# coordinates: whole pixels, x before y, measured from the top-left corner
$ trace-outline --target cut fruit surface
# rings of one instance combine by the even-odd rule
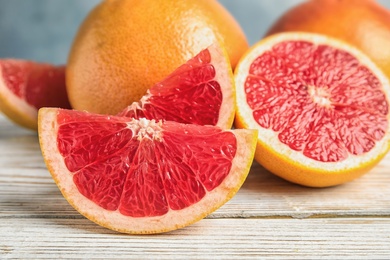
[[[37,121],[38,109],[42,107],[52,107],[71,108],[67,97],[65,83],[65,66],[54,66],[50,64],[38,63],[26,60],[4,59],[0,61],[0,110],[13,121],[21,126],[35,130],[37,129]]]
[[[41,148],[46,164],[61,192],[71,205],[87,218],[103,226],[120,232],[131,233],[160,233],[186,226],[204,217],[221,206],[237,192],[248,174],[253,159],[258,133],[254,130],[224,130],[215,126],[202,126],[173,122],[100,115],[77,111],[51,108],[44,108],[39,111],[39,135]]]
[[[215,125],[225,128],[231,128],[234,119],[235,109],[235,93],[233,76],[227,54],[216,43],[203,50],[193,58],[178,68],[166,78],[149,89],[139,102],[135,102],[120,113],[119,116],[124,116],[136,118],[143,118],[159,120],[164,119],[184,123],[189,123],[201,125]]]
[[[264,39],[254,46],[241,60],[235,72],[237,103],[236,127],[258,129],[259,133],[256,156],[256,160],[272,172],[292,182],[304,185],[319,187],[335,185],[349,181],[365,173],[380,161],[389,149],[389,81],[378,67],[361,52],[345,43],[325,36],[307,33],[281,33]]]

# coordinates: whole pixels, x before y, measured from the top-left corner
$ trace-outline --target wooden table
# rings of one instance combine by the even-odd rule
[[[136,236],[117,233],[101,227],[84,218],[70,206],[62,196],[46,168],[41,155],[36,133],[17,127],[0,115],[0,259],[17,258],[49,259],[64,258],[98,258],[199,259],[240,259],[253,258],[300,259],[304,258],[317,259],[341,258],[346,259],[390,259],[390,154],[376,168],[358,180],[336,187],[320,189],[307,188],[289,183],[272,175],[257,164],[253,165],[250,175],[237,195],[230,201],[208,217],[186,228],[164,234]]]

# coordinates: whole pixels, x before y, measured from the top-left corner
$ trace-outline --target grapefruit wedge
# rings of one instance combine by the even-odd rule
[[[264,39],[251,48],[242,58],[235,72],[235,77],[237,96],[237,112],[235,124],[238,128],[258,129],[258,143],[255,159],[270,171],[292,182],[308,186],[321,187],[336,185],[355,179],[368,171],[382,159],[389,149],[390,140],[389,127],[389,97],[390,89],[389,82],[383,73],[366,55],[344,42],[316,34],[294,32],[277,34]]]
[[[253,158],[256,145],[257,135],[256,130],[224,130],[216,126],[201,126],[193,124],[183,124],[171,121],[160,121],[93,114],[79,111],[51,108],[42,108],[39,112],[39,138],[44,159],[53,178],[67,201],[84,216],[102,226],[124,233],[160,233],[183,227],[201,219],[224,204],[237,192],[248,174]]]
[[[70,108],[65,85],[65,67],[42,63],[24,60],[10,59],[2,59],[0,62],[0,110],[12,121],[24,127],[37,130],[37,121],[38,109],[42,107],[53,107]]]
[[[139,102],[134,102],[120,113],[117,115],[138,118],[143,118],[159,120],[163,119],[183,123],[189,123],[201,125],[215,125],[225,128],[231,128],[234,120],[235,110],[235,92],[233,76],[228,56],[224,49],[216,43],[203,50],[194,57],[179,67],[163,80],[149,89]]]

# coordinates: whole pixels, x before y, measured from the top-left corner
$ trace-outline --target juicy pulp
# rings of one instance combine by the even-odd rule
[[[161,119],[174,121],[182,123],[191,123],[201,125],[216,125],[219,118],[219,113],[223,98],[220,84],[215,79],[216,74],[214,66],[210,64],[211,60],[210,50],[206,49],[178,68],[168,77],[148,90],[148,94],[142,98],[140,102],[135,102],[118,115],[135,118],[143,118],[161,120]]]
[[[371,150],[377,141],[381,140],[386,133],[388,125],[388,103],[378,79],[354,57],[345,51],[324,45],[317,45],[304,41],[286,41],[278,44],[255,59],[250,67],[248,76],[245,83],[245,90],[248,105],[253,111],[253,117],[260,126],[278,132],[278,138],[284,144],[297,151],[301,151],[307,157],[318,161],[327,162],[343,161],[349,154],[356,155],[365,153]]]
[[[237,145],[234,134],[228,131],[222,131],[219,127],[189,125],[179,124],[175,122],[147,120],[143,119],[138,120],[121,117],[115,117],[87,114],[82,112],[61,110],[57,118],[59,126],[57,140],[58,148],[65,161],[66,166],[73,175],[74,182],[80,192],[86,197],[105,209],[113,211],[118,210],[124,215],[135,217],[158,216],[165,214],[170,210],[179,210],[187,207],[201,200],[206,193],[218,187],[229,173],[236,153]]]

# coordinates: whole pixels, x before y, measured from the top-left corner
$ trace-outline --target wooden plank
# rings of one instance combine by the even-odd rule
[[[96,258],[157,259],[246,259],[250,258],[299,259],[307,258],[314,259],[328,259],[332,257],[339,259],[357,259],[361,258],[376,259],[387,259],[390,255],[390,218],[368,218],[363,220],[359,218],[339,219],[335,218],[327,219],[205,219],[189,227],[165,234],[137,236],[119,234],[100,227],[85,219],[54,219],[30,218],[19,220],[17,227],[12,219],[2,219],[0,226],[2,233],[0,240],[0,258],[4,259],[11,258],[23,259],[28,258],[40,259],[45,258],[85,258],[92,259]]]

